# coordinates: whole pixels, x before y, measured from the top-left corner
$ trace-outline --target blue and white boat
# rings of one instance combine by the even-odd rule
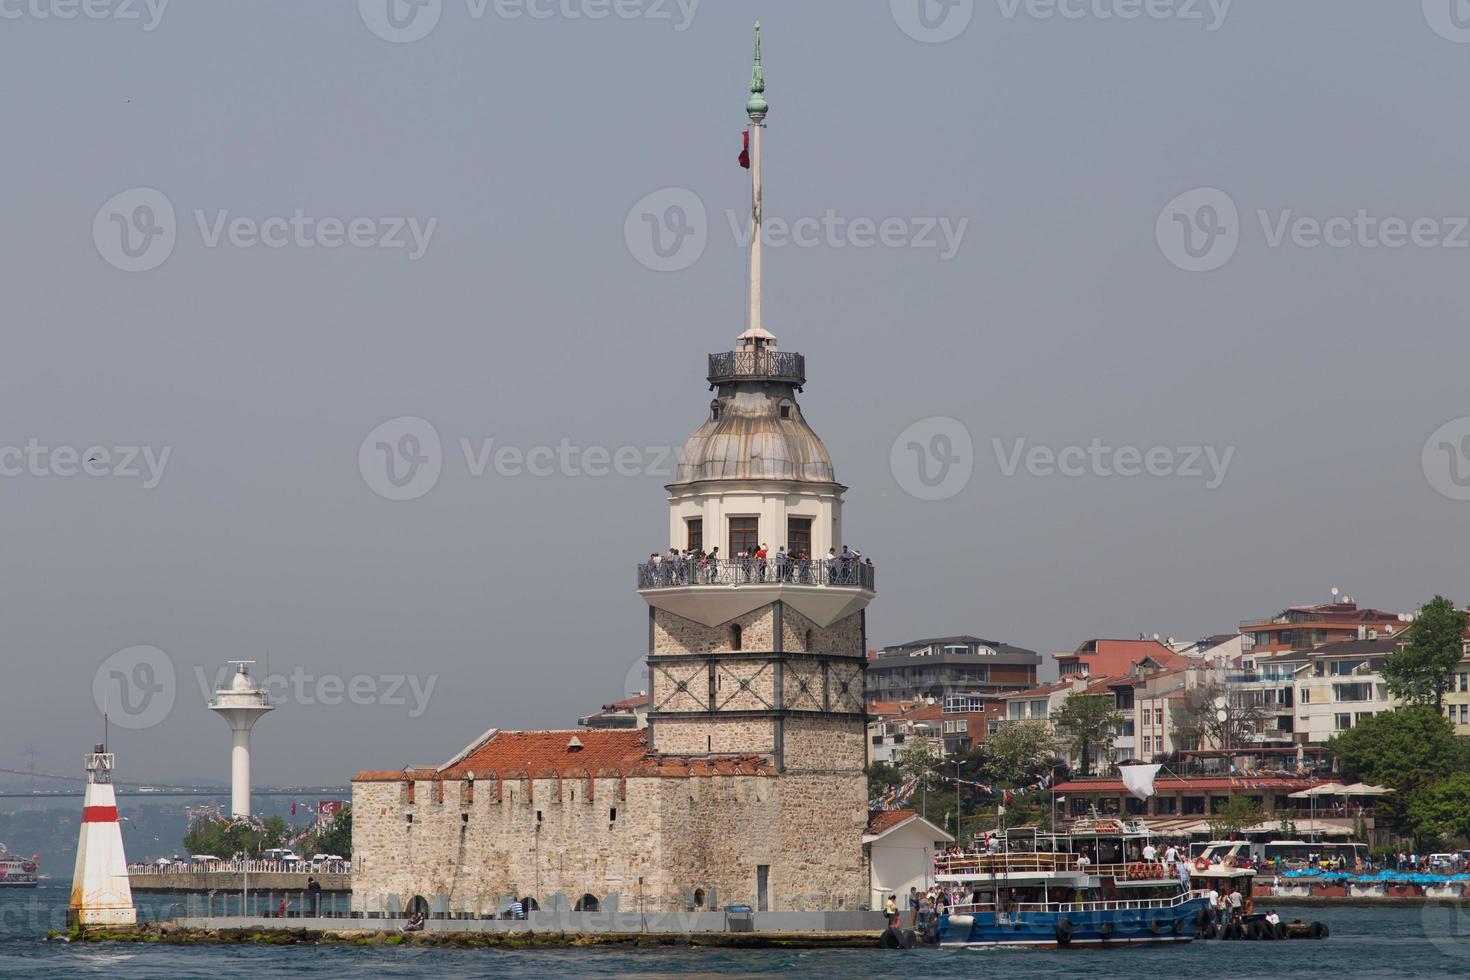
[[[1097,818],[1077,821],[1066,833],[1050,834],[1018,828],[997,836],[993,851],[940,856],[936,861],[936,884],[955,899],[928,929],[926,938],[943,946],[988,946],[1089,947],[1190,942],[1205,926],[1214,927],[1207,891],[1191,889],[1188,864],[1181,860],[1169,866],[1162,862],[1162,848],[1152,861],[1143,858],[1150,841],[1149,829],[1141,821]]]

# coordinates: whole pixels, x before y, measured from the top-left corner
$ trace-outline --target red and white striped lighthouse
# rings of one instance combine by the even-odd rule
[[[136,911],[133,904],[112,779],[115,757],[99,743],[86,758],[87,781],[76,861],[68,911],[68,924],[73,927],[108,925],[130,925],[136,923]]]

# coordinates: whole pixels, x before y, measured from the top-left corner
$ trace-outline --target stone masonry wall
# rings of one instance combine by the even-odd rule
[[[635,777],[627,780],[627,799],[617,797],[618,779],[594,780],[594,799],[587,800],[586,780],[563,780],[563,800],[556,801],[556,779],[538,779],[528,800],[525,780],[507,780],[499,803],[494,779],[476,781],[473,803],[466,803],[464,781],[446,782],[443,803],[435,802],[434,781],[417,782],[414,804],[407,803],[401,782],[360,782],[353,785],[354,832],[353,910],[382,911],[406,908],[415,895],[424,897],[433,908],[498,915],[514,897],[531,895],[546,909],[572,906],[584,893],[594,895],[603,909],[636,910],[639,876],[643,876],[643,908],[649,911],[679,911],[693,906],[697,889],[704,892],[705,906],[757,902],[757,867],[768,866],[768,905],[774,909],[854,908],[867,890],[857,824],[847,783],[804,777],[716,776],[712,777]]]
[[[855,613],[826,627],[820,627],[788,604],[783,608],[782,627],[784,649],[788,651],[832,653],[860,657],[867,655],[863,645],[862,613]],[[806,639],[808,630],[811,634],[810,644]]]
[[[660,609],[655,611],[653,649],[654,654],[673,654],[733,651],[733,625],[740,625],[742,634],[741,645],[744,650],[773,650],[773,616],[772,607],[768,605],[714,627],[708,627]]]

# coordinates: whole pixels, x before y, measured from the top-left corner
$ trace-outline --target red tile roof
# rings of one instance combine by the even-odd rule
[[[889,811],[870,811],[866,833],[870,835],[881,834],[916,815],[916,811],[909,809]]]
[[[763,757],[754,755],[694,757],[655,755],[649,754],[646,730],[615,730],[499,731],[450,767],[429,770],[363,771],[353,777],[354,782],[418,779],[461,779],[471,772],[478,778],[510,777],[601,776],[652,776],[675,777],[722,775],[772,775],[774,770]],[[574,737],[581,747],[570,745]]]

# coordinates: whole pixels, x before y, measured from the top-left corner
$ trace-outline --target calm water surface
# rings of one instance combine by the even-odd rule
[[[1285,918],[1321,919],[1333,932],[1328,941],[1193,943],[1185,946],[1103,951],[954,950],[730,951],[692,949],[487,951],[294,947],[290,948],[129,946],[46,943],[47,928],[64,928],[65,885],[45,883],[34,891],[0,891],[0,977],[165,977],[175,980],[243,975],[253,978],[299,978],[303,976],[419,977],[760,976],[794,971],[808,977],[999,978],[1095,978],[1099,980],[1186,980],[1246,977],[1299,980],[1394,977],[1470,978],[1470,912],[1439,907],[1424,909],[1283,909]],[[156,915],[158,901],[141,895],[144,910]]]

